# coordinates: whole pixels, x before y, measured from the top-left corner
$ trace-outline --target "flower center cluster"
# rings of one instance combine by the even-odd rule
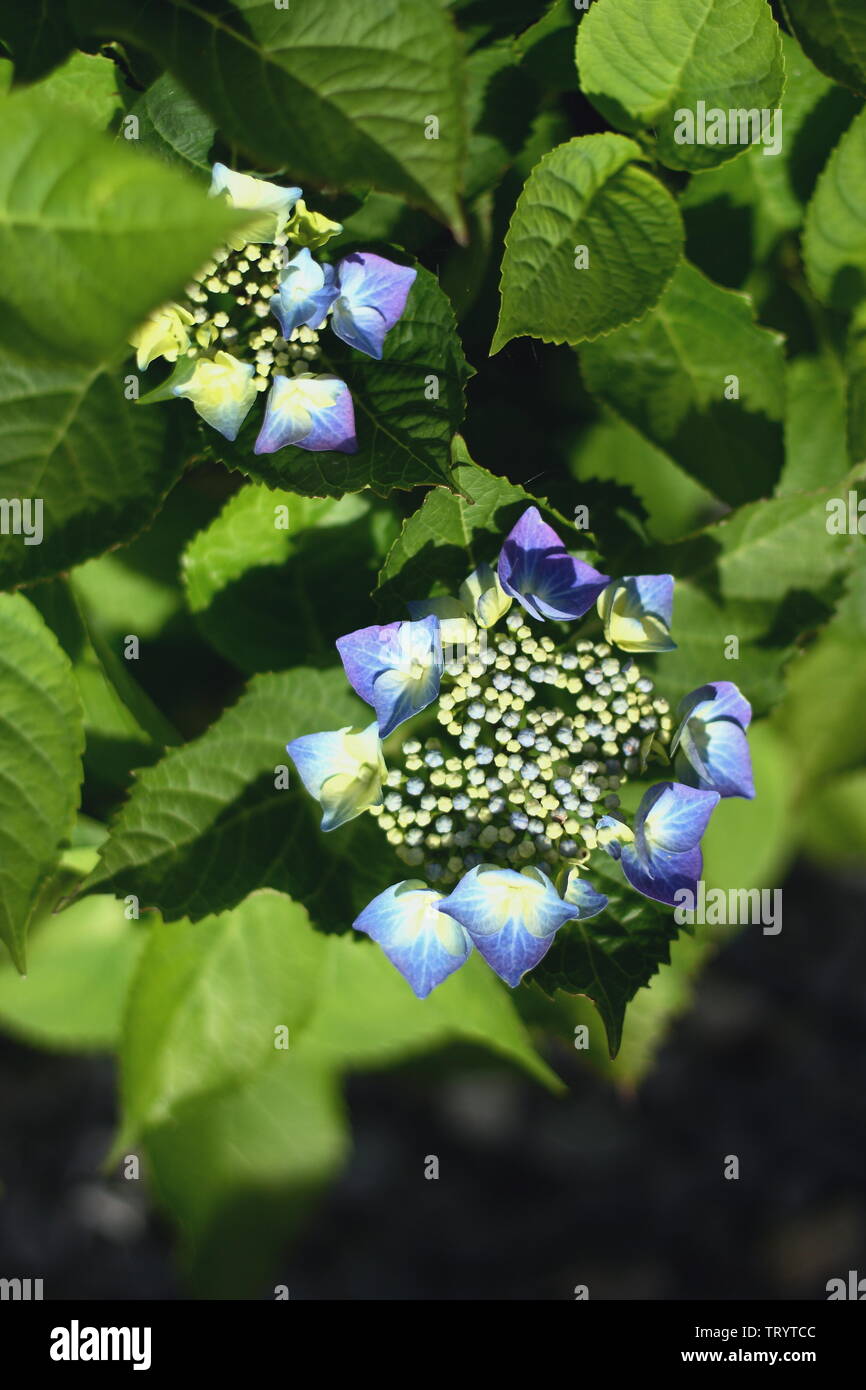
[[[254,357],[256,373],[253,382],[259,392],[267,390],[271,373],[298,374],[312,370],[311,365],[320,355],[318,332],[305,326],[297,327],[286,340],[272,322],[261,322],[272,318],[270,301],[278,292],[280,278],[287,263],[287,235],[280,234],[272,245],[250,243],[237,250],[222,247],[204,266],[196,280],[186,287],[185,307],[192,314],[195,326],[192,332],[198,347],[189,347],[187,357],[194,358],[214,348]]]
[[[402,746],[403,765],[388,772],[382,805],[371,809],[403,862],[421,869],[427,880],[447,887],[481,861],[516,868],[533,863],[584,862],[597,843],[595,819],[619,806],[618,790],[639,769],[641,744],[650,734],[667,743],[673,729],[667,701],[652,696],[653,685],[630,659],[620,660],[607,644],[580,640],[572,650],[559,650],[551,636],[536,637],[519,613],[506,617],[507,635],[486,634],[486,641],[446,665],[436,715],[444,737],[410,738]]]

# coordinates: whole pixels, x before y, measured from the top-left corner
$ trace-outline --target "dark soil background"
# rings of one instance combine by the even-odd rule
[[[476,1071],[443,1077],[416,1067],[351,1081],[348,1094],[355,1136],[354,1155],[342,1179],[319,1206],[274,1279],[288,1285],[292,1299],[572,1299],[576,1284],[587,1284],[591,1299],[824,1299],[827,1279],[866,1269],[866,931],[866,880],[837,882],[801,867],[785,886],[784,933],[775,939],[749,929],[718,957],[698,983],[694,1008],[675,1024],[649,1077],[633,1096],[619,1095],[564,1049],[551,1059],[573,1087],[570,1097],[558,1101],[513,1072]],[[109,1062],[53,1057],[4,1041],[0,1045],[0,1275],[43,1277],[46,1298],[166,1299],[186,1296],[172,1269],[170,1231],[148,1208],[144,1186],[98,1176],[113,1124],[113,1074]],[[438,1182],[423,1179],[424,1155],[435,1153],[441,1162]],[[724,1180],[724,1159],[739,1156],[740,1179]]]

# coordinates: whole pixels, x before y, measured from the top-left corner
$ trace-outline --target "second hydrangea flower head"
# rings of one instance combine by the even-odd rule
[[[593,851],[604,850],[618,862],[630,887],[669,906],[683,888],[695,889],[703,868],[699,841],[721,796],[754,796],[746,731],[752,714],[748,703],[730,681],[712,682],[692,692],[680,703],[678,723],[635,664],[633,653],[670,651],[674,580],[670,575],[608,577],[570,553],[533,505],[504,539],[496,567],[481,565],[468,576],[458,595],[410,603],[410,620],[352,631],[336,642],[349,682],[375,716],[365,728],[304,735],[287,746],[306,788],[323,805],[322,828],[332,830],[369,809],[401,859],[419,875],[388,887],[370,902],[353,925],[375,939],[421,998],[460,966],[474,947],[511,987],[542,959],[565,921],[595,916],[608,902],[583,874]],[[675,778],[650,787],[630,824],[620,812],[619,791],[630,778],[641,774],[651,750],[674,763]],[[566,627],[596,608],[604,638],[575,640]],[[415,730],[385,762],[382,740],[391,748],[403,724],[419,715]],[[539,623],[556,625],[539,636]]]
[[[340,224],[307,209],[299,188],[286,188],[215,165],[210,193],[251,214],[251,221],[240,237],[216,252],[187,290],[186,302],[163,305],[133,336],[140,370],[160,357],[176,365],[161,394],[189,399],[203,420],[233,441],[260,394],[267,392],[263,422],[254,447],[256,453],[270,453],[291,444],[309,450],[357,451],[354,410],[349,386],[333,373],[314,370],[321,357],[319,334],[327,325],[347,346],[380,360],[386,336],[403,314],[416,271],[369,252],[350,253],[335,264],[320,263],[313,254],[343,229]]]

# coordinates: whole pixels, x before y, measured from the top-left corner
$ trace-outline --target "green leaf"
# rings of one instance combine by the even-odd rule
[[[524,334],[555,343],[586,341],[639,317],[659,299],[682,253],[682,223],[674,200],[657,180],[631,162],[642,157],[639,145],[619,135],[602,134],[574,138],[545,155],[529,176],[510,222],[502,265],[500,317],[491,349],[493,355],[513,338]],[[578,248],[586,248],[587,266],[578,269]]]
[[[166,721],[130,672],[130,663],[122,660],[90,623],[69,582],[58,580],[35,587],[32,600],[62,645],[72,664],[83,708],[85,737],[84,770],[90,797],[126,791],[133,769],[157,761],[167,745],[180,743],[179,735]]]
[[[307,499],[252,483],[233,496],[216,520],[194,538],[183,558],[182,575],[190,608],[203,634],[216,649],[246,672],[281,669],[317,659],[333,660],[335,638],[369,622],[369,593],[374,581],[377,555],[376,516],[366,498],[352,494],[338,500]]]
[[[778,714],[778,726],[787,740],[801,796],[807,797],[814,787],[834,775],[854,769],[866,762],[866,721],[862,718],[866,697],[866,567],[863,562],[863,538],[858,536],[859,565],[850,578],[848,589],[834,616],[820,636],[789,670],[788,691]],[[843,538],[835,536],[837,545]]]
[[[84,366],[57,359],[50,363],[0,353],[0,491],[5,498],[38,500],[43,503],[42,538],[38,545],[21,533],[0,537],[0,584],[8,587],[51,576],[128,539],[148,523],[181,471],[184,461],[166,439],[167,418],[156,411],[137,411],[125,397],[121,365]]]
[[[78,803],[83,741],[81,709],[70,664],[38,612],[22,596],[0,595],[0,852],[0,934],[20,971],[25,969],[25,937],[38,895],[57,862],[60,847],[71,831]]]
[[[614,408],[715,495],[734,505],[770,493],[783,465],[784,361],[781,336],[756,325],[751,301],[745,296],[718,287],[688,264],[680,266],[658,304],[639,323],[623,328],[580,350],[584,378],[589,389]]]
[[[751,503],[686,540],[656,550],[645,560],[648,571],[671,572],[677,577],[672,631],[679,648],[660,659],[653,676],[660,692],[674,703],[725,668],[761,714],[778,702],[782,692],[781,676],[798,634],[824,620],[827,612],[818,598],[858,559],[860,538],[831,535],[827,529],[827,502],[834,490],[826,489]],[[804,571],[803,556],[808,556],[808,571]]]
[[[803,243],[803,258],[810,286],[817,298],[834,308],[844,310],[856,307],[866,294],[866,184],[863,173],[866,162],[866,111],[861,111],[832,153],[818,182],[808,208]]]
[[[232,911],[196,922],[157,923],[151,929],[128,1002],[121,1051],[122,1130],[116,1147],[132,1144],[146,1128],[167,1120],[184,1101],[230,1089],[264,1068],[273,1057],[281,1029],[288,1029],[288,1045],[295,1046],[295,1034],[314,1007],[324,963],[325,938],[311,930],[304,910],[285,896],[267,892],[253,895]]]
[[[39,93],[57,102],[61,108],[73,111],[98,130],[105,130],[122,106],[117,80],[117,67],[107,56],[76,52],[39,84]]]
[[[402,196],[450,224],[459,236],[463,229],[458,197],[463,151],[460,69],[456,30],[441,7],[423,0],[381,0],[360,7],[354,0],[308,0],[283,10],[268,0],[240,0],[218,12],[181,0],[169,6],[145,7],[108,0],[73,0],[72,10],[83,31],[134,41],[157,57],[213,117],[227,139],[265,163],[289,170],[293,181],[348,189],[371,187]],[[438,120],[438,137],[428,135],[430,116]]]
[[[259,1297],[282,1248],[310,1213],[312,1201],[339,1169],[347,1153],[346,1119],[337,1081],[332,1074],[288,1053],[276,1053],[269,1067],[227,1094],[196,1099],[180,1107],[168,1122],[147,1132],[144,1144],[157,1194],[181,1229],[181,1264],[195,1294],[203,1298]]]
[[[568,922],[558,932],[546,956],[528,977],[552,997],[557,988],[569,994],[587,995],[595,1005],[604,1021],[611,1058],[618,1053],[627,1006],[639,988],[647,984],[662,963],[668,963],[670,944],[678,932],[672,911],[637,894],[625,880],[619,867],[599,850],[585,873],[588,881],[610,899],[606,910],[590,920]]]
[[[126,919],[123,905],[109,896],[94,896],[52,915],[48,913],[33,925],[28,946],[29,974],[20,977],[9,963],[0,961],[0,1026],[34,1046],[75,1051],[110,1051],[118,1045],[127,991],[147,935],[144,927]]]
[[[671,541],[693,530],[700,520],[712,514],[717,505],[713,497],[633,427],[614,413],[605,411],[601,420],[582,433],[571,454],[570,469],[577,483],[591,484],[593,480],[606,480],[631,487],[647,511],[646,530],[654,539]],[[576,504],[584,499],[584,489],[577,485],[574,496]],[[596,526],[595,515],[592,509],[589,517]]]
[[[632,133],[655,129],[658,159],[673,169],[702,170],[733,158],[742,151],[742,144],[677,143],[678,112],[695,112],[699,101],[724,111],[748,109],[772,110],[778,107],[785,81],[780,34],[767,0],[661,0],[649,8],[643,0],[595,0],[578,31],[577,60],[582,91],[613,125]]]
[[[370,723],[369,710],[351,693],[341,668],[324,671],[298,668],[290,672],[255,677],[240,700],[195,741],[170,752],[158,765],[142,770],[102,849],[100,864],[86,884],[86,889],[136,895],[142,907],[157,907],[168,922],[187,916],[194,920],[232,908],[256,888],[267,887],[291,893],[326,929],[346,930],[370,897],[406,875],[371,816],[363,816],[325,836],[319,831],[320,807],[303,789],[292,767],[289,788],[276,788],[276,770],[288,766],[287,741],[310,732]]]
[[[859,0],[782,0],[782,7],[789,24],[808,55],[817,66],[835,81],[843,83],[866,96],[866,15]]]
[[[18,354],[37,355],[68,370],[75,363],[98,363],[123,348],[131,331],[157,306],[178,292],[212,250],[245,217],[217,200],[208,200],[203,189],[158,162],[113,143],[36,89],[9,97],[3,104],[4,136],[0,160],[0,340]]]
[[[523,489],[471,462],[461,439],[455,442],[453,477],[456,493],[438,489],[429,491],[419,509],[406,520],[380,572],[376,596],[384,609],[427,596],[435,589],[456,595],[460,586],[478,563],[494,561],[509,530],[526,507],[538,501]]]
[[[58,6],[55,0],[32,0],[25,8],[13,0],[3,0],[0,4],[0,39],[6,44],[14,59],[16,82],[31,82],[43,76],[65,59],[75,47],[75,38],[62,5]]]
[[[776,490],[779,496],[820,487],[829,479],[843,479],[849,470],[846,427],[846,380],[843,366],[829,348],[818,354],[796,358],[787,364],[786,374],[785,465]]]
[[[733,797],[722,800],[714,811],[702,841],[704,860],[703,876],[708,888],[732,889],[772,888],[780,886],[786,870],[793,839],[792,797],[795,771],[789,745],[772,719],[753,722],[748,733],[756,793],[755,800]]]
[[[828,155],[860,108],[852,93],[837,88],[811,64],[791,36],[782,34],[787,83],[781,104],[784,138],[781,152],[768,156],[760,144],[748,149],[742,156],[717,168],[693,175],[679,202],[686,225],[688,256],[712,278],[729,286],[742,286],[755,263],[764,264],[784,235],[800,228],[808,201]]]
[[[464,384],[471,373],[464,358],[451,304],[431,273],[419,268],[404,314],[387,336],[381,362],[348,348],[329,332],[321,342],[320,370],[334,372],[351,387],[359,451],[354,455],[333,451],[313,452],[290,446],[272,455],[253,455],[253,444],[261,424],[260,411],[253,409],[234,446],[207,429],[206,438],[214,456],[271,486],[311,496],[337,497],[366,487],[383,497],[394,489],[449,482],[449,454],[452,437],[464,418]]]
[[[866,855],[866,770],[859,769],[829,779],[813,790],[801,805],[799,829],[804,851],[824,865],[859,870]]]
[[[534,84],[519,64],[512,40],[502,40],[470,53],[466,63],[468,123],[470,131],[465,188],[468,201],[497,183],[525,143],[537,107],[537,94]]]
[[[130,113],[138,118],[138,140],[145,150],[171,164],[211,175],[207,160],[215,134],[214,124],[176,79],[169,74],[163,74],[149,86],[131,108]]]
[[[562,1089],[559,1080],[537,1053],[517,1013],[512,996],[477,954],[438,987],[426,1000],[418,1000],[404,980],[374,943],[351,935],[326,938],[326,961],[316,1008],[299,1036],[298,1055],[349,1070],[388,1066],[407,1057],[450,1042],[461,1041],[485,1047],[523,1069],[552,1090]]]

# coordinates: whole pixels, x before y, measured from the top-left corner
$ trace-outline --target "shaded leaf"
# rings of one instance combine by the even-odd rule
[[[26,932],[41,889],[57,862],[61,845],[71,831],[79,799],[83,739],[81,707],[69,661],[37,611],[23,596],[0,595],[0,846],[0,934],[18,968],[24,971]]]

